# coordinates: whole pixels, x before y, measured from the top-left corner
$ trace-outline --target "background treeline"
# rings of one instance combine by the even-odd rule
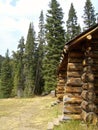
[[[16,53],[14,50],[11,57],[9,57],[9,51],[8,49],[4,57],[0,56],[0,98],[6,98],[18,96],[19,97],[31,97],[35,95],[40,95],[44,93],[48,93],[52,90],[55,89],[57,82],[57,68],[59,64],[62,51],[65,43],[67,42],[85,30],[96,24],[97,20],[96,19],[97,17],[93,6],[90,0],[86,0],[85,5],[83,10],[84,12],[83,16],[81,16],[83,19],[84,25],[85,26],[81,28],[80,24],[78,23],[78,19],[76,11],[72,2],[69,10],[68,17],[67,21],[64,22],[63,16],[64,14],[62,9],[57,1],[58,0],[52,0],[49,4],[49,10],[47,10],[46,19],[45,21],[43,11],[41,11],[39,19],[39,29],[38,36],[36,36],[36,33],[34,29],[33,22],[30,23],[29,28],[27,34],[27,38],[21,37],[18,44]],[[65,9],[66,7],[66,2],[65,4]]]

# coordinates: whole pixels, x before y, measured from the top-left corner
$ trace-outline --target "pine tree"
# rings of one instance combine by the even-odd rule
[[[86,2],[84,8],[84,13],[83,17],[84,21],[84,30],[85,30],[96,24],[96,16],[94,8],[90,0],[86,0]]]
[[[59,3],[55,0],[51,0],[49,7],[50,7],[46,16],[46,26],[45,24],[46,32],[46,38],[47,44],[46,51],[46,55],[44,59],[44,66],[43,64],[44,69],[44,73],[45,87],[45,91],[51,92],[50,91],[54,89],[55,89],[57,81],[56,83],[56,77],[57,67],[59,63],[60,59],[60,56],[65,43],[65,32],[63,28],[63,15],[62,8],[61,8]]]
[[[0,93],[0,97],[3,98],[9,98],[11,95],[12,90],[13,86],[12,75],[12,68],[10,62],[9,54],[9,50],[7,50],[5,58],[3,62],[2,61],[1,74],[1,80]]]
[[[14,68],[14,84],[13,95],[17,95],[19,97],[23,97],[24,85],[24,50],[25,52],[24,47],[25,49],[24,41],[24,37],[21,37],[20,42],[19,40],[18,50],[15,54],[15,52],[13,52],[13,56]]]
[[[66,38],[66,42],[67,42],[79,34],[80,34],[81,30],[80,25],[78,25],[77,21],[77,17],[75,9],[73,5],[73,3],[71,3],[70,10],[69,9],[68,19],[66,23],[67,27]]]
[[[45,35],[44,20],[43,12],[42,10],[39,18],[39,26],[38,41],[38,47],[36,51],[36,55],[37,54],[35,59],[37,60],[35,60],[36,64],[36,74],[35,78],[36,76],[35,81],[35,86],[34,93],[38,95],[40,95],[42,93],[43,89],[44,81],[43,80],[42,65],[44,54],[44,49],[45,39]]]
[[[35,67],[34,69],[35,65],[34,59],[35,60],[34,58],[35,54],[36,43],[35,45],[35,33],[33,25],[33,23],[30,23],[29,30],[28,29],[27,39],[25,47],[25,62],[24,60],[25,64],[25,69],[24,67],[25,75],[25,86],[24,95],[28,97],[32,96],[34,93],[34,88],[35,84],[34,86],[35,74]]]

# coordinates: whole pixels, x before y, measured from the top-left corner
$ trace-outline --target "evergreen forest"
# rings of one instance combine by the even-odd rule
[[[83,9],[84,13],[82,17],[81,15],[84,25],[82,28],[80,25],[78,19],[77,13],[74,7],[73,3],[71,3],[68,15],[67,21],[64,21],[64,13],[62,8],[58,2],[57,0],[50,0],[49,7],[48,11],[47,9],[47,13],[45,16],[43,11],[42,9],[39,15],[39,26],[38,24],[39,29],[38,34],[36,34],[33,23],[33,21],[30,21],[29,28],[28,27],[27,37],[21,36],[18,43],[17,50],[12,52],[12,56],[9,56],[9,50],[6,51],[5,56],[0,56],[0,98],[19,97],[19,98],[24,97],[32,97],[35,95],[42,95],[50,93],[53,90],[55,90],[57,83],[57,71],[60,60],[60,59],[64,45],[69,41],[81,33],[97,23],[97,12],[95,12],[95,9],[91,1],[92,0],[86,0],[85,5]],[[66,5],[66,0],[65,3]]]

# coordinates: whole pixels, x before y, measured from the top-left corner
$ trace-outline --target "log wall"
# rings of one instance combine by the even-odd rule
[[[81,50],[77,49],[79,50],[71,50],[68,54],[68,58],[67,73],[67,81],[65,85],[65,94],[63,98],[64,107],[63,110],[64,115],[64,119],[81,119],[80,113],[81,115],[81,109],[80,105],[82,101],[82,99],[80,95],[81,95],[82,89],[81,90],[82,86],[82,82],[83,83],[81,79],[82,70],[83,70],[82,62],[83,58],[83,54]]]
[[[95,48],[94,47],[92,48],[93,45],[92,44],[89,40],[86,44],[85,42],[84,56],[83,65],[83,73],[81,77],[81,78],[83,82],[82,89],[81,98],[82,96],[81,111],[82,109],[81,118],[86,122],[96,124],[97,122],[97,114],[96,116],[97,107],[95,101],[97,100],[96,95],[96,91],[95,93],[96,87],[95,89],[95,84],[97,85],[95,78],[96,77],[95,73],[97,69],[97,67],[95,67],[94,66],[94,59],[97,57],[95,53],[93,52],[95,52]],[[95,65],[96,66],[96,63]]]
[[[62,101],[63,99],[64,94],[64,90],[66,79],[66,72],[64,71],[60,71],[58,75],[58,77],[57,81],[58,83],[57,82],[56,93],[57,99]]]

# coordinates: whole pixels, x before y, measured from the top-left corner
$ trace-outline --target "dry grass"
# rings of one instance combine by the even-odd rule
[[[60,124],[60,126],[54,128],[54,130],[98,130],[98,126],[89,125],[89,126],[81,121],[80,121],[70,120],[72,121],[67,121]]]
[[[49,97],[51,96],[47,96],[45,97],[39,97],[24,99],[0,99],[0,130],[46,130],[47,126],[47,123],[52,120],[53,120],[53,118],[57,117],[60,112],[61,109],[58,108],[60,107],[59,105],[54,107],[50,107],[51,102],[55,101],[57,99],[53,98]]]

